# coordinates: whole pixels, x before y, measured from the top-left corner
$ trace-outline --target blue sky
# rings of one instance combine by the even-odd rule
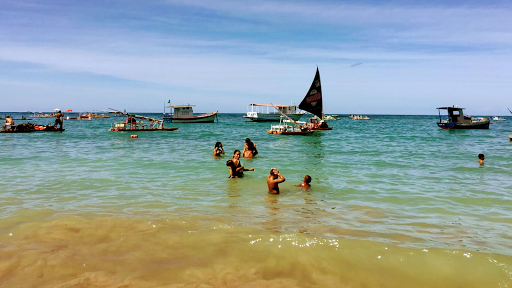
[[[507,107],[512,107],[512,5],[505,1],[414,1],[233,1],[229,0],[85,1],[46,1],[2,0],[0,4],[0,111],[52,111],[55,107],[77,111],[105,110],[109,107],[136,112],[160,112],[167,99],[173,104],[196,104],[195,112],[245,112],[249,103],[298,104],[307,92],[318,66],[321,74],[325,113],[370,114],[436,114],[439,106],[456,105],[467,108],[467,113],[474,115],[508,115]]]

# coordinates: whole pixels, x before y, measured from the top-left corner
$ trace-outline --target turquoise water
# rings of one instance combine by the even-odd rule
[[[243,121],[242,114],[219,114],[219,123],[205,124],[166,123],[166,127],[179,127],[175,132],[139,132],[137,140],[130,138],[130,133],[108,132],[110,124],[125,118],[96,119],[92,121],[64,121],[65,133],[0,134],[0,161],[5,175],[0,179],[0,217],[5,219],[25,210],[49,209],[68,214],[87,212],[114,216],[153,215],[227,217],[238,226],[264,229],[281,233],[301,231],[315,236],[370,240],[416,248],[449,248],[512,255],[512,167],[512,142],[507,138],[512,132],[512,118],[492,124],[489,130],[444,131],[436,127],[437,116],[372,116],[372,121],[353,121],[347,117],[328,123],[335,128],[331,131],[322,131],[310,136],[267,135],[270,123],[256,123]],[[245,137],[250,137],[260,152],[254,159],[241,159],[244,166],[257,169],[241,179],[229,179],[225,163],[236,148],[242,150]],[[281,195],[267,195],[265,179],[273,165],[288,179],[281,184]],[[211,156],[215,141],[222,141],[227,154],[218,160]],[[313,177],[312,189],[307,192],[295,187],[307,173]],[[481,167],[476,160],[479,153],[486,154],[485,165]],[[54,119],[38,118],[31,121],[45,125]]]

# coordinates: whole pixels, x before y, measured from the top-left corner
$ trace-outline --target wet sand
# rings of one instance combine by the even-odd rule
[[[200,216],[173,219],[170,215],[127,217],[113,217],[109,215],[87,214],[67,215],[50,210],[24,210],[11,217],[0,219],[0,287],[362,287],[506,287],[512,283],[512,256],[478,253],[460,250],[398,247],[379,242],[349,239],[345,236],[335,237],[317,237],[311,233],[282,233],[251,227],[229,226],[229,219]]]

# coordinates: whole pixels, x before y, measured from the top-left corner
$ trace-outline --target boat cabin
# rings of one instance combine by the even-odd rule
[[[173,118],[189,118],[193,116],[193,108],[191,108],[196,106],[194,105],[176,105],[174,106],[169,106],[169,108],[173,108],[174,109],[174,113]]]
[[[469,124],[472,122],[472,118],[463,114],[463,109],[466,109],[464,108],[459,108],[455,106],[451,106],[453,107],[441,107],[437,108],[439,112],[439,115],[441,122],[446,121],[446,122],[463,123]],[[447,110],[448,112],[448,120],[442,120],[441,115],[440,111],[442,110]]]
[[[278,110],[284,114],[296,114],[297,112],[297,106],[293,105],[288,105],[274,104],[276,105],[268,104],[259,104],[251,103],[253,104],[249,104],[250,109],[248,109],[247,116],[250,117],[258,117],[258,113],[263,114],[281,114],[276,110]]]

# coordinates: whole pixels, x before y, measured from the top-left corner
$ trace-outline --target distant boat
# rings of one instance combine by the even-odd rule
[[[248,114],[242,117],[256,122],[265,121],[280,121],[281,113],[285,114],[286,116],[295,121],[297,121],[301,118],[304,113],[297,112],[297,106],[293,105],[271,104],[258,104],[252,103],[249,104],[250,110],[246,113]]]
[[[179,128],[164,128],[164,120],[160,120],[149,117],[138,115],[131,114],[108,108],[127,117],[125,122],[112,123],[111,128],[107,131],[118,132],[127,132],[150,131],[174,131]],[[149,124],[145,124],[144,120],[149,122]],[[135,120],[140,118],[140,121]]]
[[[306,128],[306,122],[300,121],[296,121],[289,119],[283,119],[283,118],[288,116],[281,116],[279,125],[271,125],[271,129],[266,132],[270,134],[291,135],[308,135],[315,132],[317,130],[311,130]],[[295,126],[294,128],[292,125],[293,123]]]
[[[321,85],[320,76],[318,67],[313,81],[307,93],[302,101],[298,107],[303,110],[308,112],[316,116],[311,118],[310,122],[306,123],[308,129],[313,130],[332,130],[332,127],[329,127],[324,119],[323,108],[323,103]]]
[[[441,107],[437,108],[439,112],[440,121],[436,124],[442,129],[489,129],[490,122],[489,117],[483,117],[479,118],[466,115],[463,114],[463,108],[454,107]],[[443,110],[448,110],[448,119],[442,119],[440,111]]]
[[[196,105],[176,105],[174,106],[168,106],[169,108],[174,109],[174,113],[168,116],[163,116],[163,120],[166,122],[183,123],[213,123],[217,118],[218,111],[213,112],[199,115],[193,115],[193,108]]]
[[[505,121],[506,119],[502,117],[496,116],[491,119],[494,121]]]

